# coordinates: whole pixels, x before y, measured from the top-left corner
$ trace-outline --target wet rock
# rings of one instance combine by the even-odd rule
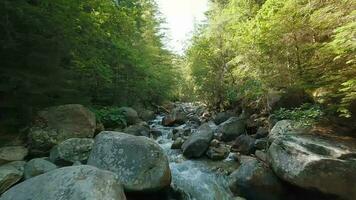
[[[34,124],[31,128],[28,136],[31,147],[31,152],[36,153],[47,152],[54,146],[67,139],[72,138],[89,138],[93,137],[96,127],[96,121],[94,113],[93,113],[83,106],[75,104],[65,105],[55,107],[51,107],[45,110],[39,112]]]
[[[94,146],[89,158],[88,164],[103,169],[111,171],[118,175],[119,180],[124,186],[126,191],[154,191],[162,189],[169,186],[171,181],[171,176],[167,158],[164,152],[156,142],[146,137],[138,136],[133,136],[128,134],[117,132],[102,132],[96,137]]]
[[[240,135],[234,142],[232,146],[232,150],[236,152],[238,152],[242,154],[247,155],[254,153],[255,149],[255,139],[248,135]]]
[[[209,125],[207,123],[202,125],[201,125],[196,132],[191,135],[184,143],[182,146],[183,154],[185,157],[190,158],[198,158],[202,156],[207,150],[211,141],[213,138],[213,132]]]
[[[356,199],[355,180],[356,182],[356,150],[355,146],[356,142],[354,139],[345,140],[334,137],[311,135],[301,135],[286,134],[275,139],[268,151],[269,162],[277,175],[284,180],[305,189],[317,190],[326,194],[331,194],[336,195],[344,199]]]
[[[255,154],[256,158],[257,158],[262,161],[266,163],[267,161],[267,155],[264,151],[258,150],[256,150]]]
[[[215,161],[219,160],[223,160],[227,158],[230,152],[228,147],[224,145],[220,145],[219,147],[214,147],[210,146],[206,154],[210,159]]]
[[[143,109],[145,110],[143,110],[139,113],[139,117],[143,120],[145,121],[149,121],[155,119],[155,112],[151,110]]]
[[[181,149],[182,146],[185,140],[183,138],[179,137],[173,142],[173,143],[171,147],[171,149]]]
[[[53,148],[50,153],[50,160],[54,163],[60,166],[65,166],[72,165],[73,163],[77,161],[84,162],[88,159],[89,155],[94,143],[94,139],[84,138],[72,138],[67,140],[66,140]]]
[[[255,140],[254,146],[256,150],[257,149],[259,150],[266,149],[268,146],[268,140],[265,138],[261,138],[263,139],[259,139]]]
[[[7,146],[9,147],[4,147],[0,148],[0,165],[10,162],[15,161],[20,161],[24,159],[27,155],[28,154],[28,150],[26,147],[20,146]]]
[[[229,176],[229,185],[231,190],[236,194],[252,200],[275,200],[282,199],[284,191],[281,183],[271,170],[267,167],[255,159],[249,159],[241,164],[239,168]]]
[[[13,187],[2,195],[1,200],[22,200],[26,199],[37,200],[53,200],[57,199],[74,200],[92,200],[105,199],[126,200],[126,198],[123,189],[114,173],[108,171],[100,170],[94,167],[82,165],[80,166],[66,167],[51,171],[45,174],[31,178]]]
[[[27,179],[43,174],[53,170],[57,169],[57,166],[44,158],[35,158],[26,163],[25,167],[24,168],[24,175],[25,179]]]
[[[218,125],[226,121],[230,118],[235,116],[235,113],[231,111],[224,111],[226,112],[221,112],[217,114],[214,118],[214,120],[213,120],[216,125]]]
[[[127,124],[128,125],[132,125],[138,123],[140,120],[137,113],[133,108],[129,107],[120,107],[118,111],[120,115],[122,115],[124,118]]]
[[[0,166],[0,194],[2,194],[4,192],[16,183],[21,179],[22,179],[24,170],[24,166],[26,162],[22,161],[13,161],[15,162],[8,163],[4,165]],[[2,196],[1,199],[2,200]]]
[[[162,136],[162,132],[158,130],[154,129],[151,129],[150,132],[150,134],[153,139],[157,139],[158,137]]]
[[[242,134],[246,133],[246,124],[244,120],[236,117],[231,117],[226,121],[218,126],[217,132],[221,133],[221,140],[224,141],[231,141],[235,139]]]
[[[164,117],[162,121],[162,125],[167,126],[173,126],[177,124],[179,125],[183,124],[188,120],[187,115],[184,111],[183,109],[178,107],[178,108],[173,109],[173,111],[169,114]]]
[[[137,136],[141,136],[150,137],[150,129],[146,122],[142,123],[140,123],[138,124],[132,125],[124,129],[123,132],[131,135]]]

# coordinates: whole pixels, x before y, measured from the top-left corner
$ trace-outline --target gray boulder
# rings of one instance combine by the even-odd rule
[[[356,179],[356,140],[352,139],[341,139],[333,137],[310,135],[298,135],[288,134],[279,137],[273,142],[268,151],[268,159],[275,173],[282,179],[293,184],[306,189],[315,189],[327,194],[332,194],[348,200],[356,199],[355,183]]]
[[[89,158],[88,164],[103,169],[111,171],[117,174],[120,181],[124,186],[127,191],[153,191],[162,189],[170,185],[171,181],[171,175],[168,163],[168,159],[163,151],[155,141],[146,137],[138,136],[133,136],[128,134],[117,132],[102,132],[96,137],[94,146]]]
[[[123,132],[131,135],[138,136],[143,136],[150,137],[150,128],[147,124],[147,123],[143,122],[145,123],[141,123],[133,125],[132,125],[124,129]]]
[[[255,159],[249,159],[242,163],[240,167],[234,172],[229,176],[229,186],[232,192],[236,194],[252,200],[274,200],[283,199],[284,190],[281,183],[271,170],[266,166],[259,162]]]
[[[224,141],[231,141],[235,139],[242,134],[246,133],[246,124],[245,120],[237,117],[231,117],[226,121],[218,126],[217,132],[221,134],[221,140]]]
[[[230,118],[235,116],[236,114],[232,111],[227,111],[225,112],[221,112],[217,114],[214,118],[214,120],[213,120],[216,125],[218,125],[226,121]]]
[[[234,142],[232,146],[232,150],[236,152],[240,152],[241,154],[248,155],[254,153],[255,149],[255,139],[248,135],[242,134],[244,135],[240,135]]]
[[[176,138],[178,139],[175,139],[171,146],[171,149],[181,149],[182,146],[184,142],[184,139],[180,137]]]
[[[282,136],[288,134],[298,134],[305,133],[308,128],[309,127],[303,127],[297,122],[290,120],[280,120],[282,121],[278,121],[273,127],[268,137],[269,142],[271,142],[280,136]]]
[[[31,151],[34,153],[41,152],[45,152],[49,150],[54,146],[67,139],[72,138],[93,138],[96,127],[96,119],[94,114],[82,105],[71,104],[69,105],[64,105],[55,107],[51,107],[45,110],[39,112],[32,127],[30,129],[29,135],[28,135],[31,146]]]
[[[210,159],[215,161],[222,160],[226,159],[228,156],[230,152],[229,148],[227,146],[223,145],[220,145],[217,147],[210,146],[206,154]]]
[[[207,123],[202,125],[201,125],[196,132],[191,135],[182,145],[183,155],[188,158],[198,158],[202,156],[205,153],[209,147],[210,143],[213,138],[213,131]]]
[[[57,169],[57,166],[44,158],[35,158],[26,163],[24,169],[24,175],[25,179],[27,179],[43,174],[53,170]]]
[[[4,192],[21,179],[22,179],[24,170],[24,166],[26,162],[22,161],[13,161],[15,162],[8,163],[4,165],[0,166],[0,194],[2,194]],[[3,199],[1,198],[0,198],[1,200]]]
[[[89,155],[94,143],[94,139],[84,138],[72,138],[62,142],[53,148],[50,153],[50,160],[54,163],[61,166],[70,165],[77,161],[81,162],[85,162],[88,159]]]
[[[256,139],[254,145],[255,149],[262,150],[267,148],[268,146],[268,140],[265,138],[261,138],[263,139]]]
[[[162,125],[167,126],[172,126],[176,124],[181,124],[185,123],[188,119],[187,115],[183,109],[179,107],[175,108],[174,108],[171,113],[165,116],[162,120]]]
[[[131,125],[135,124],[140,121],[139,116],[138,118],[138,113],[133,108],[129,107],[120,107],[118,113],[119,111],[119,114],[123,116],[127,124],[127,125]]]
[[[9,147],[4,147],[0,148],[0,165],[10,162],[15,161],[20,161],[24,159],[27,155],[28,153],[28,149],[22,146],[7,146]]]
[[[51,171],[27,180],[15,186],[3,194],[0,200],[22,200],[26,199],[31,200],[57,200],[61,199],[66,200],[97,200],[101,199],[104,200],[126,200],[126,198],[122,187],[114,173],[108,171],[100,170],[94,167],[82,165],[80,166],[66,167]]]
[[[154,111],[143,109],[145,110],[143,110],[139,113],[139,117],[143,120],[145,121],[149,121],[155,119],[155,113]]]

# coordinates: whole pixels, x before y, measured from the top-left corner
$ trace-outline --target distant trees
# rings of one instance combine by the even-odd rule
[[[13,122],[20,123],[31,115],[35,109],[50,105],[68,103],[77,103],[107,105],[130,105],[138,103],[158,102],[170,96],[177,76],[172,67],[172,54],[163,48],[162,35],[159,29],[161,21],[157,15],[157,7],[152,0],[121,0],[117,2],[109,0],[86,0],[82,1],[70,0],[35,1],[5,0],[0,2],[0,107],[1,111],[0,122],[10,118]]]
[[[194,82],[197,86],[196,91],[206,101],[216,106],[225,105],[236,99],[243,98],[257,98],[270,89],[300,88],[319,94],[324,103],[330,106],[335,106],[341,114],[346,116],[350,114],[347,110],[351,102],[356,100],[356,77],[355,54],[356,50],[355,33],[356,3],[351,0],[312,1],[308,0],[268,0],[264,1],[250,0],[231,0],[227,1],[211,1],[211,10],[207,12],[208,22],[197,31],[187,54],[186,63],[192,70],[192,75]],[[221,102],[222,96],[225,102]]]

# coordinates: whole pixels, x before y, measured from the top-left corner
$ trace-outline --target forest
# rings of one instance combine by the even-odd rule
[[[162,0],[1,0],[0,5],[0,200],[115,200],[356,200],[356,0],[198,0],[207,4],[204,21],[196,21],[183,52],[177,52],[169,46],[173,40],[167,32],[168,16],[162,10]],[[180,3],[190,3],[185,0],[170,0],[172,13]]]

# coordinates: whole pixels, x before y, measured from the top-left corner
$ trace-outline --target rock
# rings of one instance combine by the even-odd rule
[[[240,152],[242,154],[248,155],[254,153],[255,149],[255,139],[248,135],[240,135],[234,142],[232,146],[232,150],[236,152]]]
[[[267,137],[269,132],[267,131],[269,130],[263,127],[259,127],[256,133],[256,139],[259,139]]]
[[[213,138],[213,132],[209,125],[207,123],[202,125],[201,125],[196,132],[191,135],[184,143],[182,146],[183,154],[185,157],[190,158],[198,158],[202,156],[206,151],[208,148],[210,143]]]
[[[185,112],[180,108],[174,108],[170,114],[165,116],[162,120],[162,125],[167,126],[172,126],[176,124],[184,124],[187,120],[187,116]]]
[[[64,167],[35,177],[27,180],[13,187],[2,195],[1,200],[22,200],[26,199],[35,200],[55,200],[59,199],[68,200],[100,200],[98,199],[107,200],[126,200],[126,198],[122,187],[114,173],[108,171],[100,170],[94,167],[82,165],[80,166]]]
[[[244,120],[236,117],[231,117],[226,121],[218,126],[217,132],[221,133],[221,140],[224,141],[231,141],[235,139],[242,134],[244,134],[246,131],[245,127],[246,125]]]
[[[133,125],[132,125],[124,129],[123,132],[131,135],[137,136],[141,136],[150,137],[150,129],[148,125],[146,124],[148,123],[141,123]]]
[[[306,132],[306,128],[301,127],[297,122],[290,120],[281,120],[276,123],[272,129],[268,137],[269,142],[272,142],[277,138],[282,135],[291,134],[299,134],[304,133]]]
[[[93,138],[96,127],[96,122],[95,115],[85,107],[81,105],[73,104],[69,104],[71,105],[66,105],[54,107],[51,107],[45,110],[39,112],[37,117],[33,125],[30,129],[29,135],[29,139],[31,147],[31,152],[35,153],[38,152],[45,152],[50,150],[54,146],[67,139],[74,138]]]
[[[219,160],[223,160],[227,158],[230,152],[228,147],[224,145],[220,145],[219,147],[214,147],[210,146],[206,154],[210,159],[215,161]]]
[[[4,147],[0,148],[0,165],[10,162],[15,161],[20,161],[24,159],[27,155],[28,153],[28,149],[22,146],[7,146],[9,147]]]
[[[284,192],[281,182],[279,180],[270,169],[255,159],[250,159],[245,162],[241,164],[239,168],[229,176],[229,186],[232,192],[236,194],[252,200],[275,200],[282,199]]]
[[[267,155],[264,151],[258,150],[256,150],[255,154],[256,158],[257,158],[262,161],[266,163],[267,163]]]
[[[336,195],[344,199],[356,199],[355,180],[356,182],[356,143],[355,139],[346,140],[328,136],[306,135],[300,135],[286,134],[275,139],[268,151],[268,155],[269,161],[275,173],[282,179],[293,184],[306,189],[316,189],[323,193]]]
[[[78,161],[82,162],[87,160],[94,143],[94,139],[84,138],[72,138],[67,140],[66,140],[53,148],[50,153],[50,160],[54,163],[61,166],[71,165],[75,162]]]
[[[163,151],[157,143],[150,138],[139,136],[133,136],[128,134],[117,132],[102,132],[96,137],[94,146],[89,158],[88,164],[103,169],[111,171],[117,174],[120,181],[124,186],[126,191],[154,191],[162,189],[169,186],[171,182],[171,175],[168,163],[168,159]]]
[[[255,140],[255,141],[254,145],[255,149],[262,150],[267,148],[268,146],[268,140],[265,138],[261,139],[259,139]]]
[[[23,176],[24,168],[24,166],[26,162],[22,161],[13,161],[15,162],[8,163],[4,165],[0,166],[0,194],[1,194],[11,187],[13,185],[19,181]],[[0,199],[2,200],[2,196]]]
[[[231,111],[227,111],[225,112],[221,112],[217,114],[214,118],[214,120],[213,120],[216,125],[218,125],[226,121],[230,118],[235,116],[235,113]]]
[[[133,108],[129,107],[120,107],[118,113],[119,111],[119,114],[123,116],[125,120],[127,125],[132,125],[138,123],[140,121],[138,115],[138,113]]]
[[[210,146],[215,147],[219,147],[220,145],[220,141],[216,140],[218,139],[213,139],[210,144]]]
[[[152,129],[150,131],[150,135],[153,139],[157,139],[158,137],[162,136],[162,132],[160,130]]]
[[[24,169],[24,175],[25,179],[27,179],[43,174],[53,170],[57,169],[57,166],[43,158],[35,158],[26,163]]]
[[[292,109],[300,106],[306,103],[313,103],[313,98],[307,93],[306,93],[304,89],[293,88],[285,91],[270,91],[267,95],[267,103],[269,110],[275,110],[281,108]]]
[[[173,143],[171,147],[171,149],[181,149],[182,146],[184,142],[184,139],[180,137],[178,137]]]
[[[139,117],[144,121],[149,121],[155,119],[156,115],[155,117],[155,113],[154,111],[143,109],[145,110],[143,110],[139,113]]]

